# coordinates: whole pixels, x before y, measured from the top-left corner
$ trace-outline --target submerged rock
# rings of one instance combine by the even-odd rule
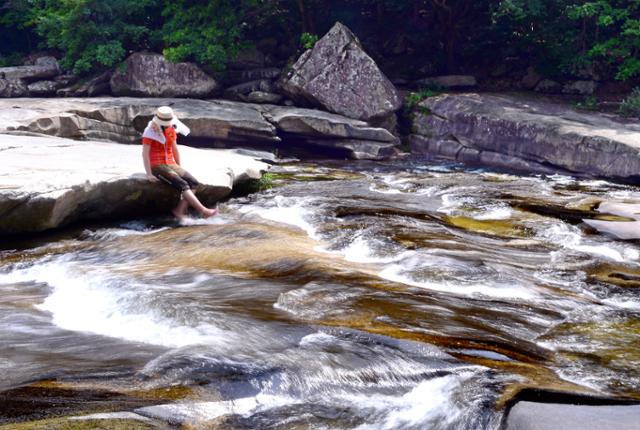
[[[320,40],[315,44],[314,48],[305,52],[293,66],[283,83],[283,90],[290,97],[347,117],[364,120],[381,119],[393,113],[400,108],[402,102],[394,86],[380,70],[372,58],[366,54],[356,36],[345,26],[337,22],[332,29]]]
[[[568,107],[556,103],[507,95],[450,94],[429,98],[420,103],[414,114],[413,126],[412,151],[421,154],[437,155],[471,164],[504,168],[517,171],[547,173],[554,171],[635,183],[640,182],[640,125],[620,123],[603,114],[575,112]]]
[[[640,204],[633,204],[617,202],[602,202],[597,209],[601,213],[615,215],[613,216],[628,218],[628,221],[613,221],[585,219],[583,220],[586,224],[602,233],[607,234],[616,238],[624,240],[640,239]]]
[[[120,218],[134,215],[167,213],[176,204],[179,197],[177,192],[165,184],[148,182],[143,170],[140,146],[95,142],[81,142],[57,138],[0,135],[0,151],[2,151],[4,168],[0,176],[0,234],[7,234],[43,231],[81,221]],[[180,151],[185,167],[203,184],[197,192],[202,200],[210,204],[229,195],[234,186],[251,179],[259,179],[262,172],[268,169],[268,165],[250,157],[223,150],[204,150],[181,146]]]

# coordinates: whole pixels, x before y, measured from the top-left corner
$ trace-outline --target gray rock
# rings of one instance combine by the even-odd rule
[[[349,153],[361,158],[368,152],[376,159],[390,152],[384,149],[398,144],[398,139],[384,128],[374,127],[365,122],[322,111],[271,105],[248,104],[223,100],[159,99],[99,98],[34,99],[22,100],[19,109],[9,101],[0,102],[0,126],[13,133],[36,133],[85,140],[103,140],[127,143],[138,143],[142,131],[159,105],[171,104],[175,112],[192,131],[188,138],[197,141],[198,145],[217,147],[272,146],[283,138],[291,139],[302,144],[316,145],[310,141],[344,140],[344,148],[351,148]],[[362,150],[354,146],[357,141],[362,141]],[[379,142],[376,150],[370,142]]]
[[[528,67],[526,75],[523,78],[520,83],[522,88],[528,90],[533,90],[536,86],[542,79],[542,76],[532,67]]]
[[[71,74],[64,74],[62,75],[56,76],[53,80],[58,83],[62,86],[68,86],[74,84],[79,81],[79,77],[77,75]]]
[[[218,83],[212,78],[204,73],[197,65],[190,63],[172,63],[166,60],[162,55],[150,53],[134,53],[124,63],[123,68],[118,68],[113,74],[110,81],[112,95],[121,96],[204,98],[214,95],[219,89]]]
[[[14,234],[43,231],[67,225],[74,222],[129,217],[146,213],[155,214],[167,213],[178,201],[178,193],[166,184],[148,182],[144,174],[139,145],[91,142],[79,142],[66,139],[4,135],[0,134],[0,151],[2,151],[4,168],[0,174],[2,185],[0,189],[0,234]],[[258,179],[269,165],[226,150],[205,150],[182,146],[180,151],[183,164],[204,185],[197,191],[203,202],[210,204],[229,195],[233,187],[249,179]],[[64,163],[51,163],[52,159],[64,160]]]
[[[58,82],[50,80],[46,80],[44,81],[38,81],[28,85],[27,88],[30,96],[51,96],[55,95],[57,90],[63,85]]]
[[[367,122],[347,118],[343,116],[310,109],[273,106],[265,106],[263,110],[265,118],[275,125],[278,130],[290,135],[307,138],[340,139],[373,141],[397,144],[399,140],[386,129],[370,126]]]
[[[63,97],[94,97],[96,96],[110,94],[111,88],[110,86],[111,72],[105,72],[86,81],[81,81],[76,83],[70,87],[66,88],[62,88],[56,91],[56,95]]]
[[[562,89],[562,93],[566,94],[583,95],[592,95],[595,91],[598,85],[596,81],[586,81],[581,81],[569,82],[564,85]]]
[[[244,83],[233,86],[226,89],[223,94],[224,97],[231,100],[244,101],[248,101],[246,97],[250,93],[258,91],[267,92],[274,92],[274,83],[269,80],[257,80],[253,81]]]
[[[0,67],[0,79],[16,80],[21,79],[31,81],[52,78],[60,74],[61,70],[56,59],[53,57],[48,56],[36,58],[35,64],[31,65],[8,67]]]
[[[344,151],[346,156],[351,159],[362,160],[381,160],[389,158],[397,154],[396,147],[398,146],[394,143],[385,143],[377,141],[372,141],[349,139],[308,139],[304,142],[311,145],[315,145],[322,148]]]
[[[28,89],[26,83],[21,79],[0,79],[0,98],[5,98],[26,97],[28,94]]]
[[[400,108],[402,102],[394,86],[379,69],[373,60],[366,54],[358,40],[349,29],[337,22],[332,29],[309,50],[302,54],[283,81],[282,87],[286,94],[293,99],[325,110],[352,118],[364,120],[386,117]]]
[[[252,103],[265,104],[277,104],[284,99],[282,95],[274,93],[262,91],[253,91],[246,96],[247,101]]]
[[[561,404],[542,403],[523,401],[518,403],[510,410],[506,423],[506,430],[606,430],[610,429],[623,430],[638,430],[640,423],[640,405],[624,405],[596,406]]]
[[[543,93],[554,94],[562,92],[562,85],[555,81],[548,79],[543,79],[535,87],[534,91]]]
[[[425,153],[435,151],[432,141],[445,142],[454,140],[479,151],[479,162],[491,166],[505,167],[522,171],[557,171],[629,182],[637,182],[640,169],[640,125],[618,123],[603,114],[574,112],[570,107],[551,102],[506,95],[452,94],[429,98],[419,104],[422,108],[414,113],[413,132],[420,136],[412,146],[423,148]]]
[[[446,75],[444,76],[440,76],[420,79],[416,81],[416,84],[420,86],[445,89],[459,89],[472,88],[477,86],[477,81],[474,76],[466,75]]]

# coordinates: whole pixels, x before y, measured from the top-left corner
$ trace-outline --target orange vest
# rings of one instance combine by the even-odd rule
[[[166,140],[164,145],[160,142],[146,137],[141,140],[144,145],[150,145],[150,168],[162,164],[177,164],[174,157],[173,150],[173,145],[176,141],[177,137],[177,133],[173,127],[167,127],[163,132]]]

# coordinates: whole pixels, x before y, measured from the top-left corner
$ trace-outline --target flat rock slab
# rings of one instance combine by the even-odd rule
[[[378,159],[399,143],[398,139],[386,129],[372,126],[366,122],[317,110],[254,104],[221,100],[164,99],[150,98],[103,98],[66,98],[58,99],[20,98],[0,101],[0,132],[23,133],[35,133],[82,140],[101,140],[125,143],[138,143],[142,131],[159,105],[170,105],[191,131],[188,139],[197,139],[197,146],[218,147],[285,147],[292,142],[303,144],[311,139],[321,142],[320,146],[333,149],[338,146],[340,141],[348,141],[348,145],[340,146],[353,158]],[[383,142],[385,145],[372,145],[371,142]]]
[[[0,134],[0,150],[4,166],[0,174],[0,234],[10,234],[42,231],[80,221],[119,218],[144,214],[166,214],[179,198],[178,193],[166,184],[148,182],[143,170],[141,145],[125,145],[113,143],[73,140],[57,138],[4,135]],[[238,154],[231,150],[198,149],[181,146],[180,151],[183,164],[203,185],[197,192],[204,202],[212,203],[229,195],[234,185],[253,179],[259,179],[262,172],[268,169],[268,165],[251,157]]]
[[[588,225],[602,233],[607,234],[619,239],[626,240],[640,239],[640,204],[617,202],[610,202],[602,202],[597,209],[598,212],[624,217],[630,218],[636,221],[609,221],[584,219],[583,221]]]
[[[414,114],[413,131],[420,137],[412,142],[412,149],[418,152],[444,156],[470,164],[507,167],[517,159],[531,172],[537,165],[543,173],[550,169],[587,176],[606,178],[625,182],[640,183],[640,125],[624,123],[604,114],[576,112],[568,106],[541,99],[530,98],[518,95],[469,94],[448,94],[429,98],[420,103]]]
[[[542,403],[522,401],[517,403],[510,411],[506,423],[506,430],[608,430],[612,429],[619,430],[636,430],[640,428],[640,405],[618,405],[596,406]]]

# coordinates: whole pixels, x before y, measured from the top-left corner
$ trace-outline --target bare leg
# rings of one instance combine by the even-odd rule
[[[192,190],[185,190],[182,194],[184,200],[186,201],[195,209],[205,218],[211,217],[217,213],[217,209],[211,209],[204,206],[198,199],[195,195]]]
[[[186,211],[189,205],[189,203],[186,199],[182,198],[178,204],[172,211],[172,212],[176,218],[180,219],[184,218],[187,214],[186,215]]]

